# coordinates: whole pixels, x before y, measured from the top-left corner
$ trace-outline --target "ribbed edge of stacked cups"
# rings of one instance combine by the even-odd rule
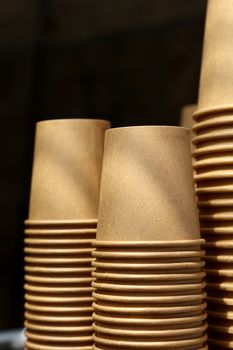
[[[200,85],[198,109],[194,116],[196,123],[193,128],[196,134],[194,140],[195,148],[194,155],[196,159],[194,166],[196,173],[195,177],[202,237],[206,239],[206,259],[209,335],[209,344],[212,349],[223,348],[233,348],[232,317],[232,311],[233,299],[232,295],[233,287],[233,206],[233,143],[232,139],[233,131],[233,67],[231,63],[233,55],[232,35],[233,25],[233,3],[227,0],[220,1],[209,0],[208,4]]]
[[[92,242],[96,237],[97,215],[105,130],[110,126],[107,121],[82,119],[67,120],[51,120],[37,123],[30,201],[29,218],[26,222],[25,237],[25,306],[26,348],[40,350],[92,350],[92,340],[92,280]]]
[[[92,275],[96,279],[93,283],[94,311],[94,350],[135,349],[206,349],[206,343],[205,282],[202,243],[200,237],[191,165],[189,134],[187,129],[176,127],[156,127],[144,126],[113,129],[106,132],[98,221],[97,240],[93,242],[95,249],[92,256],[96,259],[92,264],[95,269]]]

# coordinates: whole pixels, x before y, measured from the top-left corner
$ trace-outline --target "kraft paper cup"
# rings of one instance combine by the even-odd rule
[[[57,266],[76,265],[74,266],[81,265],[91,265],[91,263],[94,259],[90,257],[85,256],[76,258],[74,257],[59,258],[52,256],[54,257],[41,257],[25,256],[24,260],[26,263],[39,265],[43,265],[50,266],[48,265]]]
[[[230,34],[233,28],[232,15],[232,8],[231,4],[228,0],[224,0],[220,2],[213,0],[207,2],[208,4],[206,18],[203,53],[199,91],[198,106],[198,110],[199,114],[206,114],[206,111],[215,111],[219,109],[232,109],[232,101],[233,99],[232,90],[233,70],[230,63],[231,58],[233,54],[232,42]]]
[[[103,152],[104,133],[110,126],[109,121],[84,119],[63,119],[59,120],[50,120],[37,123],[36,130],[35,146],[30,199],[29,221],[46,220],[96,220],[98,207],[100,182]]]
[[[106,132],[104,158],[102,175],[97,235],[98,241],[154,241],[161,241],[182,240],[195,240],[200,239],[199,226],[197,215],[190,150],[189,132],[185,128],[175,127],[156,127],[145,126],[141,127],[130,127],[113,129]],[[175,173],[170,169],[176,169]]]

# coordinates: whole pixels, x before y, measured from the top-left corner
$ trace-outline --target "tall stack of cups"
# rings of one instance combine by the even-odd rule
[[[93,304],[94,312],[94,350],[139,349],[175,349],[181,350],[207,349],[205,344],[206,340],[205,285],[202,258],[204,254],[200,237],[191,163],[189,132],[186,128],[145,126],[113,129],[106,132],[97,235],[97,239],[94,243],[93,255],[96,259],[93,263],[94,291],[93,296],[95,300]]]
[[[103,148],[105,130],[110,126],[108,121],[81,119],[54,120],[39,122],[36,128],[36,137],[30,201],[29,218],[26,222],[25,255],[25,309],[26,349],[45,350],[92,350],[92,290],[91,283],[93,279],[91,275],[92,249],[91,241],[96,238],[97,215],[101,172],[102,168]]]
[[[196,161],[194,165],[196,185],[202,237],[206,239],[206,261],[209,329],[209,344],[212,349],[233,349],[233,314],[232,310],[233,302],[233,181],[233,48],[233,2],[228,0],[208,0],[203,57],[200,85],[198,109],[194,115],[196,122],[193,128],[197,136],[193,139],[196,148],[194,154]]]

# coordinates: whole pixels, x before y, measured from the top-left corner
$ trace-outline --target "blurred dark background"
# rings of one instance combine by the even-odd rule
[[[201,57],[206,0],[35,0],[9,0],[1,3],[0,12],[0,67],[1,87],[0,91],[1,139],[1,195],[0,199],[1,221],[0,266],[0,330],[23,326],[23,221],[27,216],[35,123],[41,119],[76,117],[81,116],[111,119],[113,126],[147,124],[165,124],[178,125],[181,106],[196,102]]]

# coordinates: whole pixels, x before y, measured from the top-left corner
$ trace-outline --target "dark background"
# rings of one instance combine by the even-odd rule
[[[1,138],[0,214],[1,221],[0,268],[0,329],[19,327],[23,325],[23,221],[27,216],[35,124],[38,120],[54,118],[83,117],[108,118],[114,126],[145,124],[178,124],[180,110],[182,106],[196,101],[200,68],[206,0],[19,0],[8,0],[0,3],[0,71],[1,87],[0,92]]]

